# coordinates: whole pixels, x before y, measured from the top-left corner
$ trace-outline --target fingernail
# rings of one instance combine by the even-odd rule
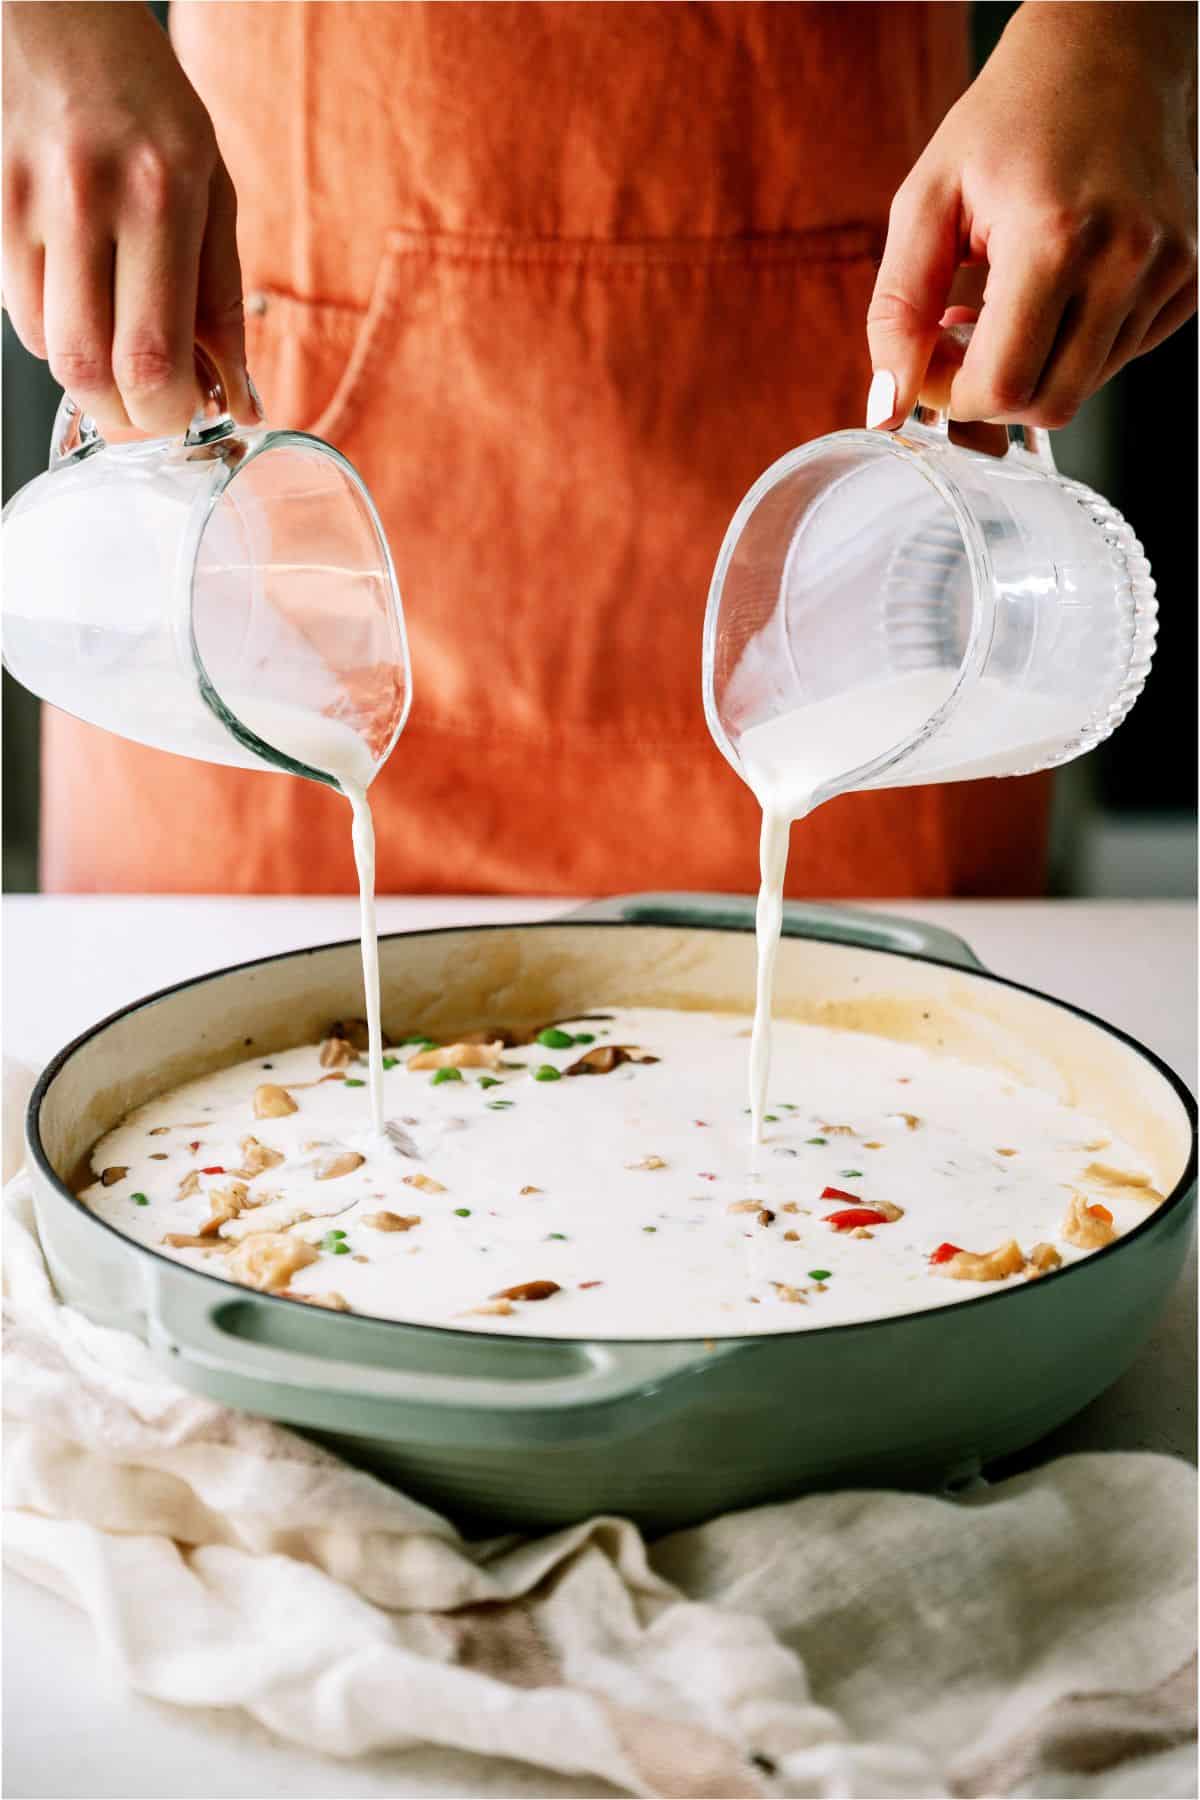
[[[873,429],[889,423],[895,412],[897,391],[895,378],[889,371],[881,370],[873,375],[868,395],[866,409],[866,428]]]
[[[266,414],[264,405],[251,375],[246,371],[246,383],[249,396],[257,416],[260,420],[265,419]]]

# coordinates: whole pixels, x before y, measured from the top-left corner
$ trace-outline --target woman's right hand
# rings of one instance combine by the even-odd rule
[[[241,276],[236,243],[236,199],[207,114],[147,6],[127,1],[76,4],[74,0],[21,0],[4,4],[4,301],[20,340],[49,366],[70,396],[106,430],[131,426],[158,436],[183,431],[198,407],[193,345],[201,342],[220,368],[233,416],[250,423],[262,415],[245,367]]]

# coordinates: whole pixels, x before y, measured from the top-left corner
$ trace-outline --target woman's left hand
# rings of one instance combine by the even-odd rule
[[[952,416],[1055,427],[1068,423],[1084,400],[1129,360],[1152,349],[1189,317],[1196,307],[1195,5],[1099,4],[1028,0],[1014,16],[982,73],[948,114],[896,196],[867,324],[874,375],[866,423],[891,428],[905,419],[920,392],[956,277],[963,264],[987,265],[983,310],[949,395]]]

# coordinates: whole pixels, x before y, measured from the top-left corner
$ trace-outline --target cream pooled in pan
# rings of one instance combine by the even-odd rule
[[[556,1023],[528,1043],[411,1041],[388,1050],[384,1068],[385,1139],[370,1130],[365,1034],[340,1027],[322,1043],[249,1060],[178,1087],[137,1110],[95,1147],[84,1203],[127,1236],[214,1275],[309,1303],[386,1319],[520,1335],[628,1338],[714,1337],[819,1328],[948,1305],[1044,1276],[1138,1225],[1162,1198],[1143,1156],[1099,1121],[994,1071],[862,1033],[777,1020],[763,1143],[749,1146],[743,1099],[748,1020],[740,1015],[636,1008]]]

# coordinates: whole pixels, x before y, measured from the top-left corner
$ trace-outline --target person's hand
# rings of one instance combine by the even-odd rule
[[[104,430],[132,426],[159,435],[184,429],[197,408],[194,342],[202,342],[221,371],[231,412],[246,423],[262,415],[245,369],[241,279],[235,235],[236,199],[206,112],[149,10],[140,3],[75,4],[73,0],[25,0],[4,6],[4,302],[19,338],[34,355],[48,358],[53,375]]]
[[[951,416],[1058,427],[1068,423],[1084,400],[1131,359],[1154,348],[1189,317],[1196,305],[1195,8],[1192,4],[1088,4],[1038,0],[1020,7],[981,74],[949,113],[895,197],[867,326],[873,371],[867,423],[890,428],[900,424],[918,398],[961,264],[987,265],[983,309],[949,394]]]

